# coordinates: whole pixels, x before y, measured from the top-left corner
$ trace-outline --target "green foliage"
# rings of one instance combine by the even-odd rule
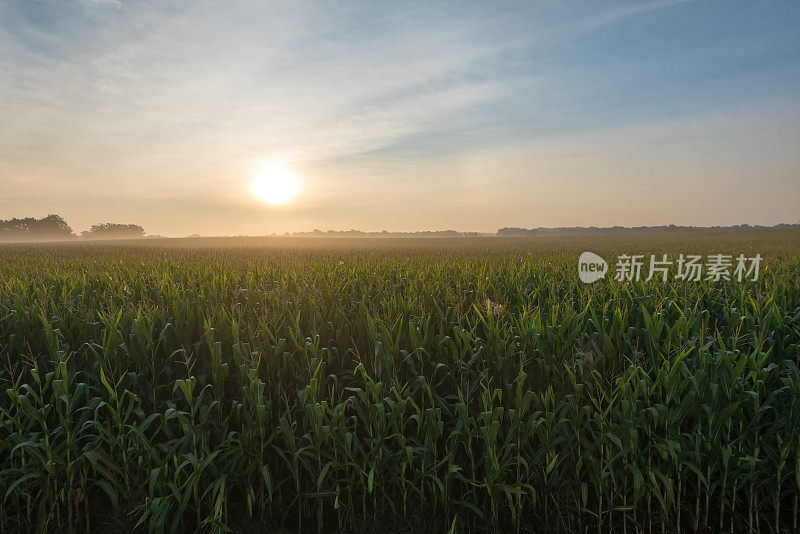
[[[675,237],[581,243],[537,239],[309,243],[282,239],[223,247],[197,239],[193,244],[26,246],[0,248],[0,532],[84,530],[111,516],[147,532],[227,531],[247,524],[312,532],[371,528],[437,531],[674,531],[678,530],[785,531],[797,529],[800,479],[800,269],[796,234],[729,235],[722,241],[700,234],[678,244]],[[758,282],[682,283],[600,281],[587,287],[577,280],[576,259],[584,247],[609,257],[622,252],[761,253],[766,259]]]

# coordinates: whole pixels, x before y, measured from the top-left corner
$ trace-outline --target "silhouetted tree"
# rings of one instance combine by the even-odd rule
[[[85,232],[82,234],[86,237],[97,239],[135,238],[140,238],[144,236],[144,230],[142,226],[131,224],[104,223],[91,226],[90,232]]]
[[[39,219],[29,217],[20,219],[14,218],[7,220],[0,220],[0,240],[7,241],[22,240],[20,241],[39,240],[55,240],[68,239],[74,236],[72,230],[63,218],[56,214],[51,214],[46,217]]]

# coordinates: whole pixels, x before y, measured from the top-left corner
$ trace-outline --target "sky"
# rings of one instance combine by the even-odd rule
[[[137,223],[151,235],[259,235],[316,229],[495,231],[498,227],[773,224],[800,220],[800,1],[743,1],[319,2],[87,0],[0,0],[0,219],[58,213],[78,232],[100,222]],[[253,194],[252,181],[270,169],[281,169],[299,180],[299,194],[285,205],[269,205]]]

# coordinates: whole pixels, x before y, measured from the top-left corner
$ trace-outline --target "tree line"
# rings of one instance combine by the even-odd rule
[[[605,227],[557,227],[553,228],[545,227],[530,228],[508,227],[501,228],[496,232],[496,237],[522,237],[545,236],[571,236],[658,233],[687,232],[722,230],[737,230],[773,228],[771,229],[798,228],[800,224],[786,223],[781,223],[773,226],[751,225],[745,224],[726,226],[708,226],[710,227],[669,225],[626,227],[621,226]]]
[[[68,224],[60,215],[51,214],[46,217],[40,218],[29,217],[0,220],[0,241],[45,241],[79,239],[107,239],[140,238],[144,236],[144,227],[135,224],[103,223],[92,225],[90,230],[84,231],[77,236]]]

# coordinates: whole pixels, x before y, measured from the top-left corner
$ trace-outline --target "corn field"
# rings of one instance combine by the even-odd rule
[[[512,239],[394,240],[199,240],[138,242],[130,244],[10,245],[0,247],[0,532],[315,532],[798,532],[800,512],[800,237],[796,230],[585,240]],[[577,279],[577,256],[586,248],[609,258],[621,253],[761,253],[765,260],[759,281],[619,283],[609,278],[586,286]]]

